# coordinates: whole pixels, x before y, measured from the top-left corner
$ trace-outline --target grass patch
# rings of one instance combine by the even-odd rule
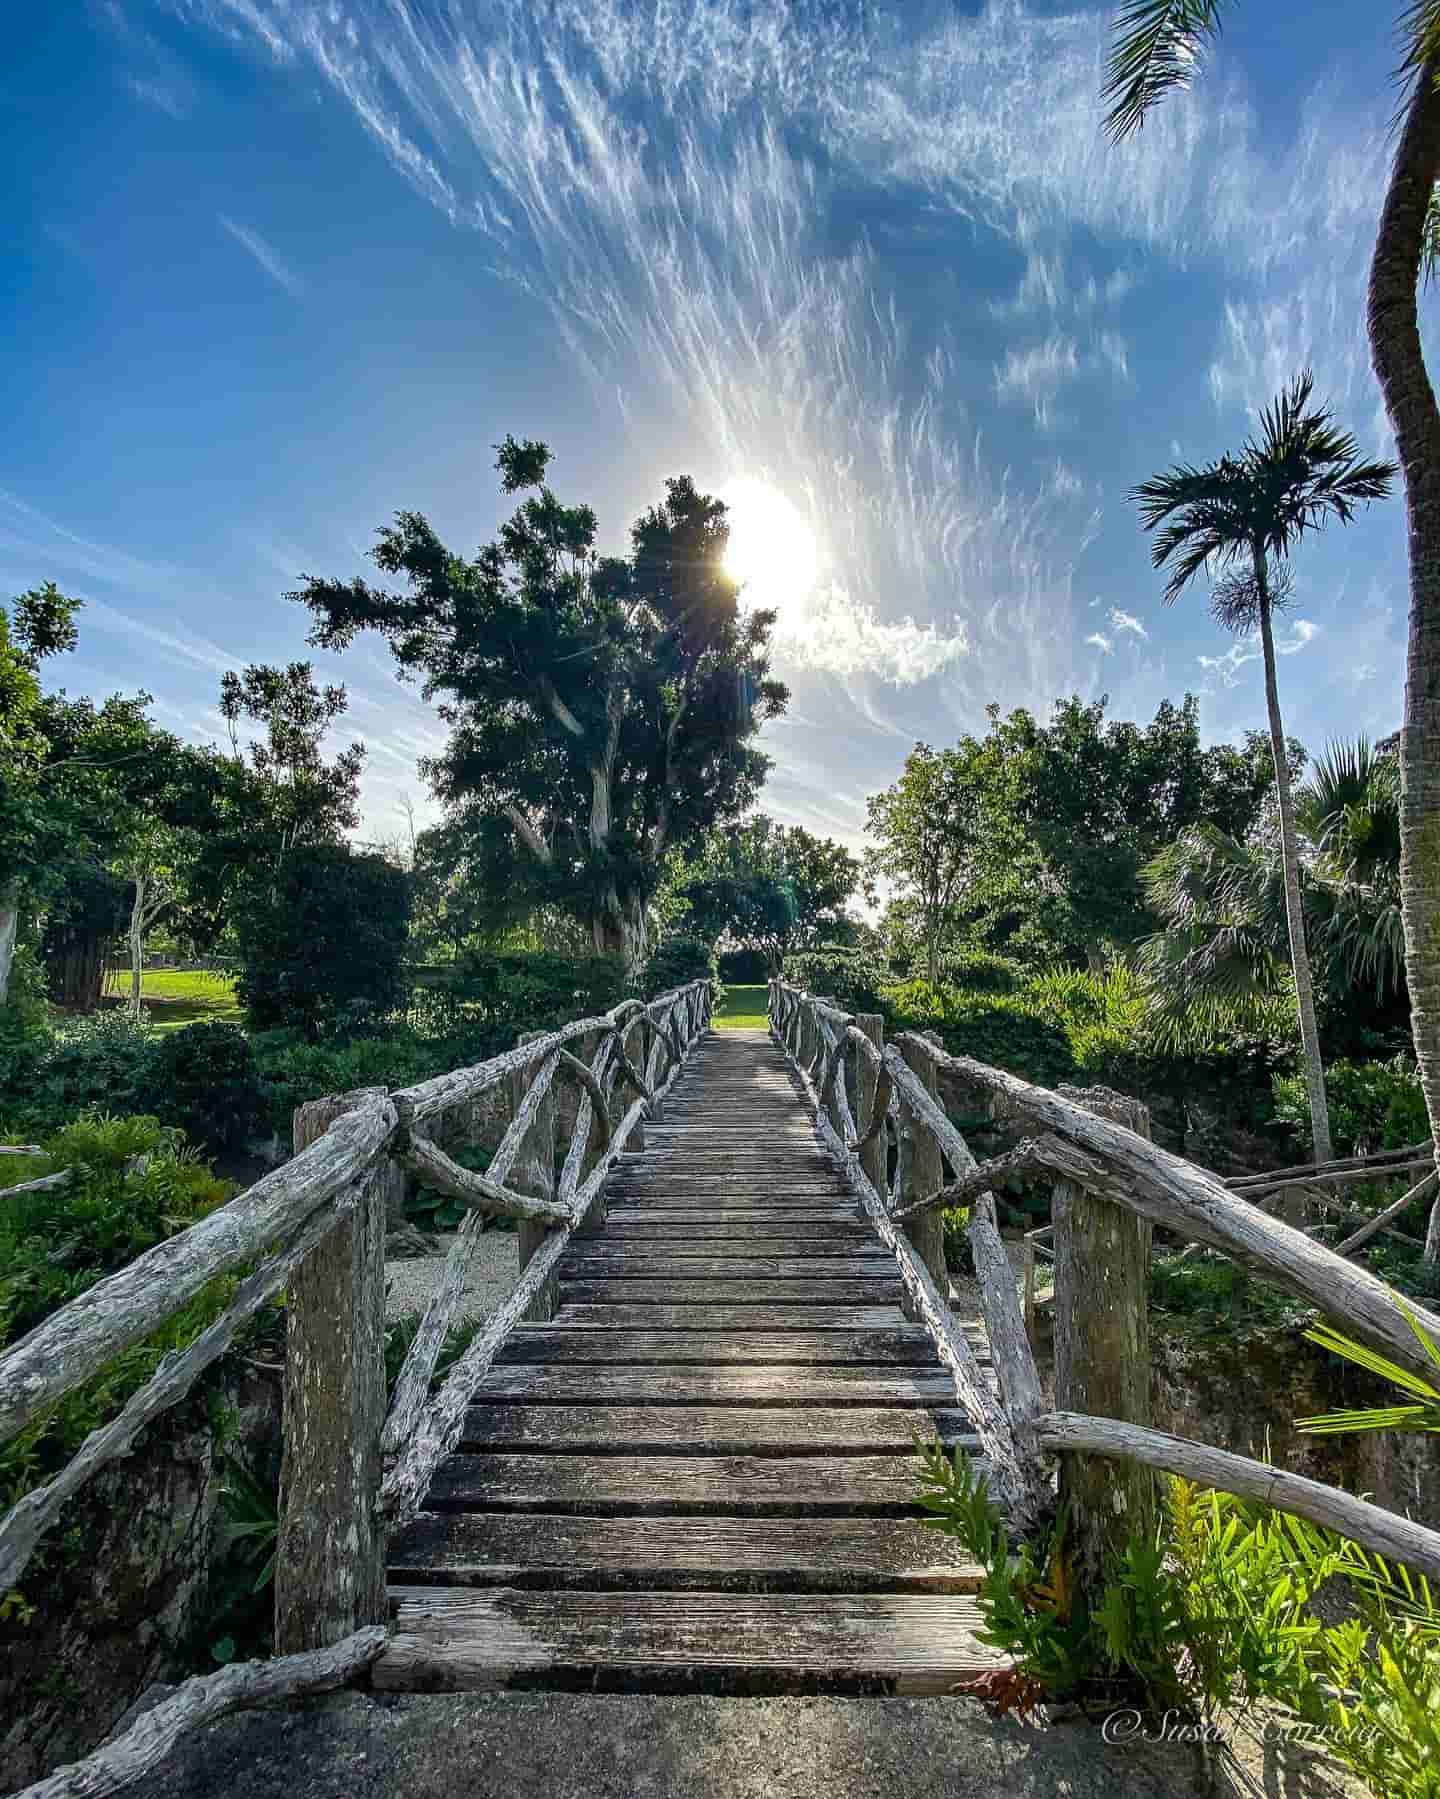
[[[765,984],[727,985],[722,1002],[713,1015],[712,1024],[717,1029],[768,1029],[768,988]]]
[[[146,970],[142,978],[142,1002],[156,1031],[171,1031],[202,1020],[225,1020],[241,1024],[243,1016],[231,976],[207,971]],[[121,970],[108,991],[124,1000],[130,992],[129,970]]]

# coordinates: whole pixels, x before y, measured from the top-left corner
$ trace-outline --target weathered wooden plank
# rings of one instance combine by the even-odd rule
[[[390,1549],[391,1580],[460,1586],[504,1585],[595,1590],[656,1590],[856,1592],[974,1592],[979,1587],[982,1571],[953,1540],[908,1518],[862,1517],[611,1516],[597,1517],[558,1514],[422,1513],[397,1536]]]
[[[902,1290],[893,1268],[883,1276],[871,1278],[772,1279],[762,1278],[628,1278],[622,1277],[576,1278],[562,1276],[562,1296],[567,1303],[643,1303],[647,1301],[737,1305],[787,1303],[815,1305],[897,1304]]]
[[[434,1476],[426,1501],[427,1510],[584,1510],[660,1515],[714,1510],[781,1515],[914,1513],[918,1506],[920,1459],[912,1455],[781,1456],[619,1455],[504,1453],[453,1454]]]
[[[624,1304],[567,1303],[553,1322],[557,1327],[590,1328],[600,1331],[631,1330],[692,1331],[700,1333],[765,1331],[776,1332],[895,1330],[906,1326],[899,1306],[744,1305]]]
[[[473,1690],[570,1670],[712,1669],[885,1679],[902,1692],[946,1693],[960,1680],[1005,1665],[999,1654],[979,1641],[979,1607],[965,1595],[832,1596],[805,1594],[585,1594],[497,1589],[398,1588],[396,1630],[371,1674],[377,1690]]]
[[[497,1363],[590,1362],[612,1365],[798,1363],[826,1366],[861,1363],[919,1366],[937,1365],[932,1342],[924,1328],[915,1327],[854,1331],[839,1328],[815,1331],[789,1330],[600,1330],[553,1325],[520,1327],[513,1331],[497,1358]]]
[[[688,1230],[692,1224],[717,1225],[742,1225],[769,1231],[773,1226],[783,1232],[797,1225],[857,1224],[861,1216],[853,1197],[826,1203],[797,1203],[787,1206],[758,1199],[746,1206],[735,1200],[704,1200],[635,1203],[617,1203],[612,1195],[607,1211],[607,1223],[617,1234],[627,1226],[642,1225],[672,1232]]]
[[[857,1366],[831,1368],[761,1365],[735,1367],[693,1366],[608,1368],[594,1365],[534,1364],[493,1366],[474,1394],[479,1402],[510,1398],[539,1402],[646,1404],[716,1403],[765,1406],[884,1405],[954,1407],[954,1389],[948,1375],[901,1367],[878,1370]]]
[[[689,1255],[677,1252],[654,1254],[606,1248],[603,1239],[579,1241],[571,1245],[561,1270],[562,1279],[653,1278],[701,1277],[739,1279],[814,1279],[827,1276],[846,1278],[882,1278],[893,1275],[894,1263],[884,1255],[788,1255],[783,1252],[724,1255],[705,1250]]]
[[[597,1453],[793,1454],[799,1451],[906,1453],[936,1437],[948,1447],[979,1448],[965,1415],[957,1410],[910,1406],[773,1408],[727,1405],[565,1405],[498,1402],[472,1406],[467,1413],[459,1447],[474,1450],[537,1449]]]
[[[727,1246],[739,1242],[766,1245],[782,1240],[792,1253],[805,1253],[810,1246],[825,1245],[835,1254],[839,1249],[863,1253],[859,1246],[877,1243],[871,1227],[842,1212],[838,1217],[781,1219],[769,1218],[694,1219],[652,1215],[646,1221],[633,1223],[607,1219],[604,1244],[654,1246],[648,1253],[664,1253],[669,1246],[689,1244]]]

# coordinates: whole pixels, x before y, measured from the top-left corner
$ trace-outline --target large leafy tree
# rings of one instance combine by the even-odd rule
[[[1134,489],[1143,528],[1153,533],[1152,562],[1171,571],[1164,600],[1172,604],[1196,576],[1207,570],[1232,572],[1216,589],[1216,613],[1230,628],[1258,632],[1262,650],[1267,710],[1276,783],[1290,949],[1316,1157],[1328,1161],[1331,1147],[1322,1063],[1299,883],[1299,855],[1284,732],[1279,702],[1273,630],[1277,575],[1302,537],[1332,521],[1349,522],[1358,505],[1387,495],[1395,473],[1394,464],[1362,461],[1353,436],[1335,428],[1329,408],[1312,405],[1313,379],[1306,371],[1263,412],[1259,434],[1247,438],[1239,453],[1198,468],[1180,464]]]
[[[491,542],[470,560],[448,549],[420,513],[402,512],[380,532],[373,558],[385,574],[404,578],[404,591],[308,576],[296,596],[317,616],[312,642],[341,649],[367,628],[386,637],[403,677],[420,678],[450,730],[447,748],[425,770],[449,815],[477,844],[472,877],[517,918],[556,904],[589,924],[597,951],[620,953],[633,968],[647,950],[647,905],[661,883],[669,853],[753,805],[769,762],[752,741],[762,721],[783,711],[788,690],[769,676],[767,649],[774,613],[739,611],[736,587],[721,565],[727,539],[724,506],[681,478],[668,481],[665,501],[636,522],[626,559],[596,554],[597,518],[589,506],[564,506],[544,481],[551,455],[544,443],[507,438],[498,450],[503,492],[530,494]]]
[[[1432,1135],[1440,1146],[1440,410],[1423,352],[1418,313],[1419,280],[1434,270],[1440,248],[1440,217],[1436,190],[1440,175],[1440,0],[1412,0],[1401,11],[1403,95],[1398,136],[1376,234],[1367,292],[1367,326],[1372,360],[1395,438],[1406,498],[1410,584],[1405,717],[1400,746],[1402,911],[1413,1034]],[[1121,11],[1105,89],[1108,129],[1117,139],[1135,131],[1166,94],[1190,82],[1220,30],[1223,0],[1133,0]]]
[[[707,836],[677,886],[691,907],[689,929],[712,944],[724,935],[737,946],[763,950],[773,971],[779,972],[788,953],[812,949],[850,929],[846,908],[860,886],[860,862],[837,841],[818,837],[798,826],[785,827],[763,813],[741,823],[719,827]]]
[[[907,757],[898,781],[867,801],[867,836],[872,840],[865,857],[867,888],[873,898],[883,887],[914,922],[922,944],[928,981],[938,981],[940,953],[945,934],[954,924],[962,898],[974,884],[987,846],[985,772],[985,749],[969,737],[954,749],[938,750],[919,742]],[[992,822],[1004,816],[1004,808],[989,808]]]
[[[871,801],[871,879],[886,879],[893,895],[888,916],[892,937],[914,937],[933,982],[945,943],[961,938],[1029,960],[1095,963],[1110,949],[1135,943],[1153,927],[1140,882],[1143,864],[1189,825],[1202,820],[1243,836],[1257,819],[1272,781],[1265,739],[1254,733],[1241,745],[1201,746],[1196,699],[1162,703],[1150,724],[1105,718],[1107,699],[1087,703],[1074,696],[1058,702],[1045,722],[1023,709],[988,708],[989,729],[983,739],[968,736],[943,753],[922,746],[909,758],[897,785]]]

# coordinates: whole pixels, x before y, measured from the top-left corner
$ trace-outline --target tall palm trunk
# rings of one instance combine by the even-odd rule
[[[1313,985],[1305,935],[1299,880],[1299,857],[1284,731],[1279,705],[1267,565],[1264,551],[1257,542],[1253,554],[1264,665],[1266,700],[1279,804],[1283,879],[1291,958],[1297,997],[1303,1061],[1310,1106],[1314,1157],[1320,1162],[1332,1159],[1332,1149],[1323,1068],[1315,1014]]]
[[[1436,65],[1428,63],[1419,71],[1393,162],[1370,273],[1367,316],[1372,356],[1396,442],[1406,493],[1410,590],[1405,716],[1401,739],[1401,899],[1413,1036],[1432,1135],[1440,1147],[1440,413],[1425,364],[1418,323],[1417,298],[1427,210],[1440,170],[1440,96]],[[1440,1203],[1437,1199],[1427,1235],[1426,1260],[1440,1261]]]

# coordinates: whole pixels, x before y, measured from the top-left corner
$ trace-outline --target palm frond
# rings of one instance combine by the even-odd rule
[[[1113,141],[1120,141],[1142,126],[1149,110],[1171,91],[1187,86],[1206,46],[1220,34],[1221,0],[1132,0],[1116,19],[1116,32],[1101,98],[1109,106],[1103,125]]]

